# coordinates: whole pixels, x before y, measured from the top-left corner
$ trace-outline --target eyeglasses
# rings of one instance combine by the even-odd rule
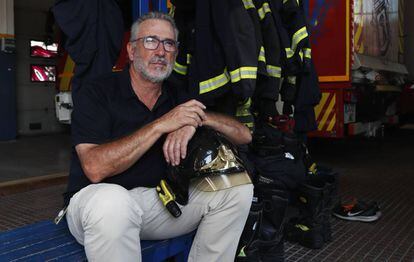
[[[132,42],[142,40],[144,48],[150,50],[154,50],[158,48],[160,43],[162,43],[165,51],[168,52],[172,52],[176,51],[178,46],[179,42],[176,41],[171,39],[167,39],[161,40],[155,36],[147,36],[139,38],[129,41]]]

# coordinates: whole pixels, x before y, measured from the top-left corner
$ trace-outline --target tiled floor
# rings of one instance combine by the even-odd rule
[[[317,162],[332,167],[340,173],[340,196],[344,199],[355,197],[368,201],[373,200],[377,201],[380,205],[383,215],[379,221],[372,223],[353,222],[343,221],[332,218],[333,230],[333,241],[325,245],[322,249],[312,250],[290,243],[285,243],[286,261],[414,261],[414,157],[414,131],[405,130],[390,133],[384,141],[360,139],[341,141],[311,141],[310,150]],[[0,197],[0,232],[5,230],[44,219],[51,219],[62,204],[61,194],[66,186],[60,185],[7,196]]]
[[[373,223],[354,222],[344,221],[332,218],[333,228],[333,241],[319,250],[312,250],[290,244],[286,245],[286,261],[414,261],[414,210],[413,202],[414,198],[414,161],[413,157],[414,147],[414,131],[394,131],[384,141],[372,140],[330,141],[312,141],[313,154],[319,162],[335,168],[340,174],[340,197],[345,200],[355,197],[368,201],[376,200],[381,206],[382,215],[381,219]]]
[[[57,185],[59,186],[48,187],[31,191],[0,197],[0,231],[4,231],[43,220],[52,219],[56,216],[59,209],[63,204],[62,194],[65,189],[66,185]]]

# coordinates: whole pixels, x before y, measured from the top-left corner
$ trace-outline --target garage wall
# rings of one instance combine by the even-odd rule
[[[414,80],[414,15],[413,17],[414,9],[414,1],[410,0],[405,0],[405,25],[404,23],[405,29],[405,62],[411,79]]]
[[[7,140],[11,140],[16,138],[16,114],[15,91],[15,55],[13,52],[13,45],[11,44],[14,39],[14,14],[13,9],[14,5],[13,0],[0,0],[0,75],[0,141]],[[7,46],[2,46],[7,42]]]
[[[17,128],[18,134],[23,135],[39,134],[54,133],[63,131],[63,127],[57,120],[55,114],[54,97],[56,93],[55,83],[34,83],[30,81],[30,64],[56,64],[56,59],[30,58],[30,39],[41,40],[45,40],[45,23],[47,16],[47,8],[34,5],[27,5],[32,1],[20,0],[15,0],[15,26],[16,48],[16,82],[17,116]],[[52,5],[53,1],[42,1],[42,5],[48,2]]]
[[[14,17],[13,8],[14,4],[13,0],[0,0],[0,35],[6,34],[13,35],[14,33]]]

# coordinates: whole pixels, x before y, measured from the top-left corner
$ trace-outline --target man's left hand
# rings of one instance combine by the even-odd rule
[[[192,126],[185,126],[177,130],[168,134],[163,146],[164,156],[167,162],[174,166],[179,165],[180,161],[186,157],[188,143],[195,133],[196,132],[196,128]]]

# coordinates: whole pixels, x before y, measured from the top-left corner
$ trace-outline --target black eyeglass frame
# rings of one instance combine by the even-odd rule
[[[146,36],[135,39],[130,41],[132,43],[137,41],[144,40],[143,43],[144,48],[148,50],[156,50],[159,46],[161,42],[163,45],[164,51],[169,52],[174,52],[178,50],[179,42],[169,38],[161,40],[156,36],[155,36],[149,35],[151,36]],[[150,48],[145,47],[144,41],[148,38],[152,38],[158,41],[158,42],[155,48],[152,49]],[[174,43],[175,50],[170,50],[172,51],[167,50],[165,44],[166,41],[170,41]]]

